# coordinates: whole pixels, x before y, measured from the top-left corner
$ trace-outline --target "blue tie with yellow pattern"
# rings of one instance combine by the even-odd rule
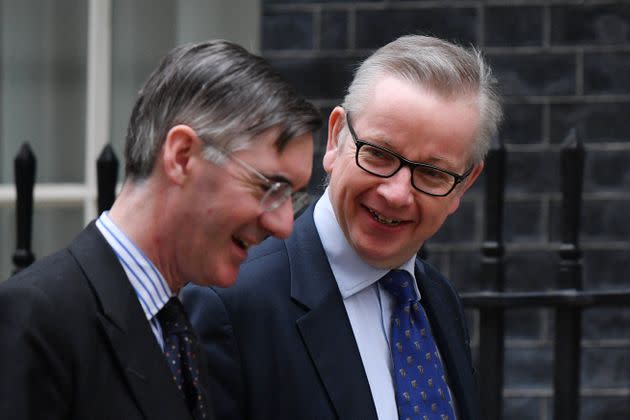
[[[444,420],[454,420],[455,418],[444,370],[424,309],[417,299],[412,283],[413,279],[409,273],[403,270],[392,270],[379,281],[384,289],[394,297],[396,303],[392,315],[390,334],[390,345],[394,371],[394,380],[399,419]]]

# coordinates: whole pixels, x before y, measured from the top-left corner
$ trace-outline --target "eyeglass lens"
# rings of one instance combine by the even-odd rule
[[[357,161],[360,167],[367,171],[379,176],[387,177],[391,176],[399,170],[403,163],[399,158],[387,151],[365,143],[361,143],[357,152]],[[452,188],[456,181],[454,177],[449,174],[428,166],[416,165],[413,170],[412,181],[414,187],[428,193],[439,195],[448,193]]]
[[[309,202],[309,197],[308,193],[302,192],[297,192],[293,193],[290,184],[277,182],[272,184],[261,200],[261,205],[265,211],[273,211],[282,205],[287,199],[291,198],[294,214],[302,210]]]

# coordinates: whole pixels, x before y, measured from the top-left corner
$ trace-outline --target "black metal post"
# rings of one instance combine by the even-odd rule
[[[482,248],[482,264],[481,271],[484,290],[502,292],[504,288],[504,268],[503,223],[504,190],[505,168],[505,149],[502,142],[498,141],[493,144],[485,162],[486,191],[485,204],[485,229],[484,242]],[[503,365],[504,355],[504,309],[497,307],[483,307],[479,309],[480,321],[479,334],[481,409],[483,419],[492,420],[499,420],[502,416]]]
[[[584,158],[584,148],[576,129],[572,129],[565,140],[562,151],[562,218],[563,222],[562,243],[559,251],[560,257],[558,281],[558,289],[583,290],[582,279],[581,252],[579,245],[580,218],[582,201],[582,193]],[[575,307],[560,306],[556,311],[555,348],[554,373],[554,420],[573,420],[579,418],[580,361],[581,325],[581,308]]]
[[[119,162],[110,144],[107,144],[103,149],[97,160],[97,181],[98,197],[97,201],[99,214],[106,210],[110,209],[115,199],[117,179],[118,177],[118,168]]]
[[[16,190],[16,249],[13,257],[13,261],[15,268],[14,273],[30,265],[36,259],[31,249],[33,210],[33,193],[35,180],[36,166],[36,159],[28,143],[24,142],[14,160],[14,178]]]

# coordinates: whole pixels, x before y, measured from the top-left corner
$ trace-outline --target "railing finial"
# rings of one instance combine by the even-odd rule
[[[16,190],[16,249],[13,257],[13,261],[15,268],[14,272],[17,272],[31,264],[36,259],[31,249],[32,237],[33,203],[33,193],[35,181],[36,167],[36,159],[28,142],[24,142],[17,154],[14,160],[14,179]]]
[[[110,209],[115,199],[117,179],[118,177],[118,167],[119,163],[117,158],[111,145],[107,144],[103,149],[97,160],[97,168],[98,210],[99,214],[106,210]]]

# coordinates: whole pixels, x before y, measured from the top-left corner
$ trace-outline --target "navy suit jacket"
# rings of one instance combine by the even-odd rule
[[[13,420],[86,419],[170,419],[185,420],[191,418],[182,393],[177,389],[164,355],[156,340],[131,284],[112,249],[92,222],[67,248],[37,262],[0,285],[0,417]]]
[[[190,286],[184,289],[183,300],[209,360],[210,387],[208,393],[212,396],[218,419],[336,419],[368,420],[377,418],[376,410],[358,349],[342,299],[325,254],[313,220],[313,205],[296,222],[293,234],[286,240],[271,238],[253,249],[242,267],[236,284],[227,290]],[[447,280],[428,264],[418,260],[417,264],[424,264],[424,275],[416,268],[416,274],[424,305],[449,375],[450,385],[457,401],[460,420],[475,420],[479,418],[477,392],[469,345],[469,338],[462,308],[456,293]]]

